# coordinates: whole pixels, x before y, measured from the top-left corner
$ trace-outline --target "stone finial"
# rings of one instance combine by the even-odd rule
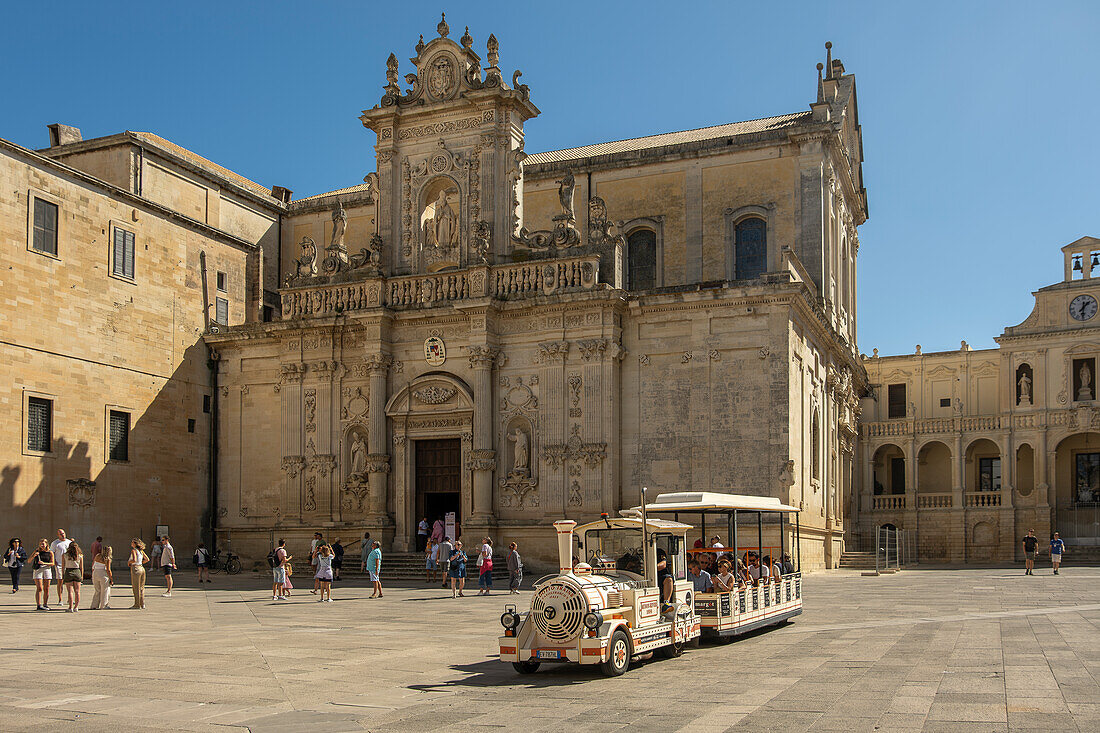
[[[499,43],[494,33],[490,35],[487,41],[487,59],[490,66],[495,67],[499,64]]]
[[[440,38],[446,38],[449,34],[449,27],[445,19],[445,13],[441,13],[441,21],[437,25],[437,31]]]
[[[468,26],[465,26],[465,31],[463,35],[460,40],[462,46],[467,49],[472,49],[473,40],[469,33]]]
[[[418,44],[414,47],[418,55],[422,53],[425,47],[424,39],[423,34],[420,34]]]
[[[832,72],[832,42],[826,41],[825,46],[827,53],[827,58],[825,66],[825,79],[833,79]]]
[[[922,353],[922,348],[920,344],[917,344],[915,348],[915,355],[921,355]]]
[[[965,340],[962,340],[961,343],[960,350],[963,351],[969,351],[970,349],[969,345],[968,344]]]
[[[879,354],[879,350],[877,348],[873,348],[872,358],[878,358]]]
[[[388,58],[386,63],[387,69],[386,73],[387,83],[388,86],[396,86],[398,83],[398,60],[395,54],[391,53]]]
[[[823,64],[819,62],[816,67],[818,72],[817,95],[817,102],[820,103],[824,102],[824,92],[822,72],[823,68]]]

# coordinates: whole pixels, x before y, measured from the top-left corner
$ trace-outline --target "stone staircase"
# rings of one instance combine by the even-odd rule
[[[425,580],[425,557],[423,553],[390,553],[383,553],[382,566],[382,580]],[[344,566],[341,572],[341,577],[347,579],[367,579],[367,574],[360,571],[360,557],[358,553],[353,556],[345,555]],[[499,584],[502,578],[507,579],[507,567],[505,555],[496,555],[493,560],[493,574],[495,584]],[[467,579],[476,583],[478,572],[476,561],[477,555],[475,551],[467,565]]]
[[[874,552],[859,552],[845,551],[841,556],[839,563],[839,568],[843,569],[858,570],[875,570],[876,566]]]

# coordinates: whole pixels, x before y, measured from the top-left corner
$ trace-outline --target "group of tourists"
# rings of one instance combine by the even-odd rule
[[[1028,534],[1023,538],[1022,543],[1025,556],[1025,575],[1034,575],[1034,564],[1038,556],[1039,539],[1034,535],[1034,529],[1029,529]],[[1065,552],[1065,544],[1058,532],[1054,532],[1049,545],[1049,551],[1054,575],[1058,575],[1063,556]]]
[[[695,552],[688,561],[689,580],[691,579],[696,592],[725,592],[745,589],[748,587],[780,582],[783,576],[794,572],[794,567],[789,552],[775,557],[750,550],[739,559],[731,553]]]
[[[340,574],[346,550],[338,536],[330,543],[325,541],[322,532],[315,532],[310,545],[310,564],[313,574],[313,588],[310,593],[318,596],[318,602],[332,602],[332,584],[341,580]],[[272,601],[284,601],[291,597],[293,589],[293,556],[287,551],[285,539],[279,539],[277,544],[269,553],[267,559],[273,574]],[[374,590],[370,598],[382,597],[381,572],[381,551],[379,541],[371,541],[369,532],[363,537],[362,570],[369,573]]]
[[[442,580],[441,588],[447,588],[449,583],[453,598],[463,597],[470,557],[460,540],[452,541],[446,530],[442,519],[437,519],[429,534],[425,532],[422,550],[425,555],[425,579],[429,584]],[[490,595],[493,589],[494,550],[492,538],[483,537],[476,558],[478,595]],[[506,559],[509,593],[517,594],[522,583],[523,569],[522,559],[516,542],[510,542]],[[419,530],[427,530],[428,524],[426,517],[419,522],[418,539],[419,544]]]
[[[110,609],[111,592],[115,582],[112,566],[116,558],[112,545],[104,544],[102,536],[97,536],[90,546],[87,555],[91,557],[90,563],[86,562],[86,555],[80,544],[62,529],[58,529],[56,540],[40,539],[35,547],[29,550],[25,548],[21,539],[17,537],[11,538],[2,560],[11,577],[12,593],[19,592],[23,568],[30,564],[35,590],[36,611],[50,611],[50,587],[56,582],[57,605],[61,606],[63,595],[67,612],[79,612],[81,603],[81,591],[88,569],[94,592],[89,609]],[[177,570],[175,551],[168,537],[157,537],[152,550],[152,557],[145,553],[146,545],[140,538],[130,540],[127,561],[130,571],[134,602],[130,609],[145,609],[145,592],[146,564],[160,569],[165,578],[166,591],[162,596],[172,598],[173,572]],[[205,547],[201,544],[195,554],[205,553]],[[202,570],[200,566],[200,582],[202,582]]]

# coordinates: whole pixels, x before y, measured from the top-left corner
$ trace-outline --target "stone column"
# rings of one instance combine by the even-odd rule
[[[473,504],[470,526],[490,526],[495,522],[492,503],[493,476],[496,463],[493,443],[492,416],[493,412],[492,395],[492,370],[495,362],[500,353],[499,349],[484,345],[467,346],[470,367],[473,372],[474,408],[472,431],[473,436],[470,465],[473,477]]]
[[[385,406],[387,394],[387,377],[392,358],[382,353],[366,357],[365,362],[369,378],[369,411],[367,464],[369,489],[368,516],[370,522],[377,525],[388,525],[390,521],[387,511],[387,480],[390,467],[390,456],[387,451]]]

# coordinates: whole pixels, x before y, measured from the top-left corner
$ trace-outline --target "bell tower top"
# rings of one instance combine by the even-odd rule
[[[1063,247],[1062,251],[1064,258],[1064,278],[1065,282],[1084,280],[1089,280],[1095,275],[1100,278],[1100,239],[1089,236],[1085,236]]]

